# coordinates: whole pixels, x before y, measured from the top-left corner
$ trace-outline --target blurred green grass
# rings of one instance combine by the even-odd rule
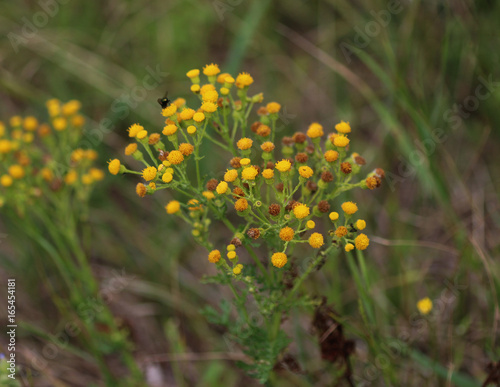
[[[490,1],[401,1],[402,9],[363,49],[355,49],[350,63],[344,56],[340,44],[354,41],[357,27],[362,29],[375,19],[372,12],[388,9],[383,1],[241,2],[224,13],[222,21],[212,2],[195,1],[82,3],[60,5],[60,11],[16,54],[7,38],[0,42],[1,117],[5,120],[16,113],[42,115],[46,98],[80,99],[93,129],[105,117],[112,121],[113,129],[98,146],[102,163],[122,153],[128,125],[137,122],[154,129],[161,125],[156,99],[168,90],[169,96],[190,99],[185,71],[213,62],[233,71],[250,71],[255,80],[252,90],[263,91],[267,100],[278,100],[292,117],[283,134],[303,130],[314,120],[330,128],[341,119],[351,122],[357,151],[367,159],[368,166],[379,166],[398,176],[415,153],[417,143],[429,140],[434,129],[442,128],[449,137],[392,190],[387,184],[377,191],[356,194],[374,240],[366,258],[377,327],[370,332],[358,312],[357,295],[345,261],[330,262],[310,285],[311,293],[326,294],[341,315],[348,320],[349,333],[359,337],[376,331],[379,344],[410,331],[413,347],[428,357],[419,363],[420,356],[396,358],[387,370],[376,366],[377,373],[395,381],[407,374],[434,386],[444,382],[438,375],[429,364],[454,365],[453,369],[478,380],[485,377],[484,367],[488,360],[498,360],[498,299],[500,294],[498,256],[499,196],[498,139],[500,91],[494,91],[453,131],[444,113],[475,93],[480,77],[500,80],[497,25],[500,15],[500,4]],[[210,267],[199,263],[202,250],[193,247],[189,233],[163,214],[168,194],[140,200],[134,193],[135,180],[108,178],[94,195],[91,221],[95,229],[92,258],[96,265],[121,268],[140,279],[139,285],[128,291],[135,303],[150,305],[150,316],[142,318],[141,324],[152,324],[162,338],[157,346],[144,344],[147,352],[195,352],[227,350],[217,331],[195,316],[197,309],[221,296],[197,282]],[[112,109],[114,101],[140,83],[150,67],[158,66],[170,75],[122,118]],[[425,296],[438,300],[453,281],[466,286],[449,306],[425,324],[415,335],[415,301]],[[21,27],[23,16],[29,19],[41,9],[37,2],[1,4],[0,28],[5,36]],[[326,383],[328,371],[310,361],[307,365],[318,371],[308,379],[285,374],[295,386]],[[24,252],[13,253],[17,262],[2,256],[8,270],[24,276],[30,261]],[[375,361],[359,341],[355,370],[362,376]],[[218,362],[208,368],[196,363],[196,371],[217,386]],[[242,375],[227,362],[225,385],[235,385]],[[204,163],[204,173],[224,168],[225,160],[213,158]],[[25,293],[49,306],[51,302],[37,293],[35,285],[26,286]],[[173,341],[172,321],[183,324],[179,334],[188,344]],[[24,235],[5,226],[14,240],[21,246]],[[39,324],[50,331],[50,315]],[[173,371],[179,386],[183,377]],[[307,322],[302,314],[302,336]],[[382,385],[381,376],[372,383]],[[189,368],[180,361],[180,370]]]

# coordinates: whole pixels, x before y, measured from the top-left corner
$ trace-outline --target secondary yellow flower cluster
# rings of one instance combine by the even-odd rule
[[[79,101],[73,100],[63,104],[59,100],[53,99],[46,102],[49,118],[49,123],[42,123],[34,116],[21,117],[16,115],[9,119],[8,123],[0,122],[0,206],[11,204],[22,212],[26,204],[35,198],[57,193],[69,186],[78,191],[78,196],[82,198],[88,195],[92,184],[104,178],[104,172],[92,166],[98,155],[94,150],[77,148],[78,143],[82,138],[82,129],[86,119],[78,112],[81,105]]]
[[[136,186],[137,195],[143,197],[165,187],[177,191],[185,200],[171,200],[165,207],[168,214],[179,216],[192,226],[195,239],[209,250],[208,260],[236,276],[242,274],[243,266],[237,262],[239,246],[248,247],[256,240],[266,241],[269,251],[270,263],[279,269],[288,263],[288,254],[297,243],[307,243],[315,251],[343,246],[346,251],[367,249],[369,238],[361,232],[366,226],[365,220],[353,218],[358,209],[355,203],[346,200],[338,209],[344,213],[341,223],[339,214],[331,209],[337,196],[353,188],[372,189],[381,186],[384,170],[377,168],[356,182],[352,181],[366,161],[357,153],[349,153],[351,127],[349,122],[340,121],[327,137],[321,123],[312,123],[307,130],[282,139],[281,155],[277,152],[281,145],[275,141],[276,127],[280,117],[281,105],[276,102],[263,103],[263,94],[248,95],[248,91],[254,80],[249,74],[244,72],[235,77],[221,72],[217,64],[209,64],[202,69],[207,83],[202,83],[199,69],[190,70],[186,75],[191,81],[190,91],[197,97],[198,105],[189,107],[184,98],[178,98],[161,111],[166,120],[162,133],[151,133],[139,124],[132,125],[127,132],[134,141],[126,147],[125,154],[141,162],[145,168],[141,171],[128,170],[117,158],[109,162],[109,170],[111,174],[126,173],[141,174],[143,181]],[[199,154],[202,141],[208,141],[230,154],[226,171],[218,175],[201,176],[200,167],[203,157]],[[227,245],[226,258],[233,264],[231,269],[219,249],[213,249],[208,230],[213,218],[222,220],[231,231],[231,240]],[[232,224],[227,218],[227,213],[233,210],[244,219],[243,225]],[[249,121],[255,104],[259,104],[256,121]],[[320,218],[327,219],[326,228],[319,222]],[[187,165],[194,164],[193,170]]]

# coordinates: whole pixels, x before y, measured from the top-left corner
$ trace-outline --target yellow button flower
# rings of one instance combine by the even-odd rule
[[[241,138],[237,143],[237,147],[241,150],[246,150],[251,148],[253,143],[253,141],[249,138]]]
[[[147,190],[144,184],[142,183],[138,183],[136,186],[136,192],[139,197],[144,197],[146,195],[147,191]]]
[[[345,147],[349,144],[350,140],[345,136],[336,136],[333,140],[334,145],[338,147]]]
[[[187,75],[188,78],[194,78],[198,76],[199,76],[200,70],[198,69],[193,69],[189,71],[188,71],[186,75]]]
[[[315,227],[315,222],[311,220],[309,220],[308,222],[307,220],[306,227],[309,229],[314,229]]]
[[[218,94],[216,90],[209,90],[202,94],[202,98],[203,102],[210,102],[215,104],[218,100]]]
[[[143,130],[144,130],[144,127],[138,124],[134,124],[130,126],[128,130],[129,136],[130,137],[136,137],[137,134]]]
[[[29,116],[25,118],[23,122],[24,129],[28,131],[33,131],[37,129],[38,127],[38,121],[35,117],[31,116]]]
[[[8,187],[12,185],[13,184],[13,180],[11,176],[9,175],[2,175],[0,179],[0,184],[4,187]]]
[[[77,180],[78,179],[78,175],[76,171],[74,170],[70,170],[66,175],[64,178],[65,183],[69,185],[70,185],[74,184]]]
[[[354,245],[351,243],[347,243],[345,246],[345,251],[348,252],[353,250],[354,249]]]
[[[215,263],[219,262],[220,258],[221,258],[221,254],[219,250],[213,250],[209,253],[208,258],[208,259],[211,263]]]
[[[193,135],[196,133],[197,129],[194,125],[191,125],[187,127],[187,130],[188,134]]]
[[[173,179],[173,174],[169,172],[165,172],[162,176],[162,181],[165,183],[170,183]]]
[[[341,205],[342,209],[346,214],[351,215],[358,211],[358,208],[356,204],[352,202],[348,201],[350,202],[345,202]]]
[[[336,212],[331,212],[329,215],[330,220],[335,221],[339,218],[339,214]]]
[[[337,151],[331,150],[327,150],[329,151],[325,152],[324,157],[327,162],[335,162],[338,158],[339,155]]]
[[[219,183],[216,188],[216,192],[220,195],[225,194],[228,189],[228,185],[227,182],[223,181]]]
[[[201,110],[202,110],[207,113],[212,113],[216,111],[217,110],[217,106],[215,103],[211,102],[204,102],[201,106]]]
[[[364,233],[360,234],[355,238],[355,245],[358,250],[365,250],[369,245],[369,239]]]
[[[142,176],[146,181],[150,181],[156,178],[157,173],[157,169],[156,168],[151,166],[146,168],[142,171]]]
[[[286,254],[279,252],[272,254],[271,261],[274,267],[282,268],[287,262],[287,258]]]
[[[253,78],[248,74],[249,73],[243,72],[239,74],[236,79],[236,86],[239,88],[244,88],[252,84],[253,82]]]
[[[200,112],[196,112],[198,113],[195,113],[193,117],[194,121],[200,123],[198,122],[202,122],[205,118],[205,117],[204,113]]]
[[[206,65],[203,69],[203,74],[207,76],[214,76],[220,73],[220,70],[217,64],[211,63],[213,64]]]
[[[271,169],[266,169],[262,172],[262,176],[266,179],[272,179],[274,176],[274,171]]]
[[[275,146],[273,142],[268,141],[266,142],[265,142],[261,145],[261,149],[265,152],[269,153],[273,151],[275,148]]]
[[[311,247],[316,248],[320,248],[324,243],[324,239],[322,234],[318,233],[313,233],[310,237],[309,239],[309,243]]]
[[[148,134],[146,130],[143,130],[139,132],[136,136],[136,138],[140,139],[141,140],[147,137]]]
[[[128,145],[127,146],[125,149],[125,155],[131,155],[137,151],[137,143],[132,143]]]
[[[162,132],[164,135],[169,136],[174,134],[177,132],[178,128],[177,126],[173,124],[170,124],[165,126]]]
[[[417,307],[420,313],[424,315],[428,314],[432,309],[433,305],[432,301],[427,297],[425,297],[417,302]]]
[[[180,112],[180,116],[182,120],[187,120],[192,119],[195,113],[194,109],[186,108]]]
[[[61,117],[57,117],[53,119],[52,124],[55,130],[60,131],[62,131],[66,129],[67,127],[67,122],[66,118]]]
[[[341,238],[347,235],[348,233],[347,227],[341,226],[337,228],[334,233],[339,238]]]
[[[11,148],[12,150],[12,145],[11,141],[4,139],[5,140],[0,140],[0,153],[3,154],[10,152]]]
[[[242,158],[240,161],[240,165],[242,166],[246,166],[250,164],[251,162],[252,161],[248,158]]]
[[[173,104],[170,105],[166,107],[166,108],[162,110],[162,115],[165,117],[170,117],[174,115],[177,111],[177,105]]]
[[[286,172],[290,170],[291,166],[291,164],[289,160],[284,159],[275,164],[275,168],[279,170],[281,172]]]
[[[179,146],[179,151],[186,157],[190,155],[194,152],[194,146],[188,143],[181,143]]]
[[[323,136],[324,132],[323,133],[323,128],[320,124],[315,122],[310,125],[307,131],[307,136],[313,139],[316,138]]]
[[[363,230],[366,226],[366,222],[365,221],[360,219],[361,220],[357,220],[356,224],[356,228],[359,230]]]
[[[120,172],[121,165],[120,160],[116,159],[112,159],[108,164],[108,169],[111,174],[116,175]]]
[[[224,176],[224,180],[227,182],[234,182],[238,177],[238,172],[234,169],[230,169],[232,170],[227,170],[227,171]]]
[[[286,241],[291,241],[293,238],[295,233],[293,229],[292,228],[287,226],[287,227],[282,228],[279,233],[279,236],[281,240]]]
[[[168,160],[171,164],[176,165],[180,164],[184,159],[184,158],[183,154],[179,151],[177,150],[173,150],[175,151],[171,151],[167,157]]]
[[[211,200],[215,198],[215,196],[213,192],[211,191],[204,191],[203,193],[202,191],[202,195],[208,200]]]
[[[340,133],[346,134],[351,132],[351,128],[349,122],[347,122],[341,121],[340,123],[335,125],[335,129]]]
[[[271,102],[266,105],[266,107],[267,111],[271,114],[280,112],[281,106],[279,103],[275,102]]]
[[[174,200],[171,200],[165,207],[165,208],[168,214],[173,214],[177,213],[180,209],[180,204],[178,201]]]
[[[299,173],[302,177],[307,179],[311,177],[314,173],[312,169],[310,167],[306,166],[303,166],[299,167]]]
[[[236,201],[234,207],[235,205],[235,209],[239,212],[242,212],[246,210],[248,207],[248,201],[245,199],[241,198]]]
[[[250,180],[254,180],[257,175],[258,175],[258,171],[255,167],[251,166],[244,169],[243,170],[241,174],[241,176],[243,179]]]
[[[308,206],[304,204],[299,204],[293,208],[293,210],[294,214],[297,219],[302,219],[306,217],[310,214],[310,210]]]

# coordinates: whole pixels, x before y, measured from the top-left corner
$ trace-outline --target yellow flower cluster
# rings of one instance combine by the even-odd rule
[[[79,148],[78,144],[82,139],[82,128],[85,122],[84,118],[79,112],[81,105],[79,101],[73,100],[63,104],[58,99],[50,99],[46,103],[48,114],[48,122],[40,122],[36,117],[30,116],[25,117],[14,116],[9,119],[8,123],[0,122],[0,206],[7,204],[15,206],[20,212],[24,211],[25,206],[35,198],[41,198],[53,195],[62,190],[74,190],[80,199],[85,199],[90,194],[91,186],[104,178],[104,172],[93,166],[98,156],[94,150]]]
[[[307,242],[312,255],[342,247],[347,251],[367,249],[370,239],[360,231],[366,228],[366,221],[352,218],[359,210],[356,203],[347,201],[339,205],[333,202],[340,193],[356,188],[372,189],[381,185],[384,170],[376,169],[354,183],[365,161],[358,153],[349,154],[351,127],[349,122],[340,121],[328,135],[328,128],[317,122],[311,123],[305,132],[297,132],[291,137],[283,137],[281,146],[275,137],[281,106],[278,102],[264,103],[263,93],[248,94],[255,79],[248,73],[243,72],[235,76],[222,72],[217,64],[213,63],[187,72],[195,102],[188,104],[184,98],[178,98],[160,111],[166,122],[161,133],[151,133],[139,124],[134,124],[128,129],[129,137],[136,141],[126,146],[125,155],[136,159],[144,165],[144,170],[128,171],[117,158],[109,163],[110,174],[133,173],[140,175],[142,180],[136,187],[137,194],[142,197],[167,187],[179,197],[169,202],[165,208],[168,214],[177,216],[191,225],[194,238],[210,252],[207,259],[229,275],[239,276],[244,269],[238,262],[239,257],[236,251],[240,246],[250,248],[252,240],[265,239],[269,249],[269,265],[282,269],[288,264],[287,251],[296,243]],[[210,240],[209,226],[213,219],[225,219],[232,239],[226,256],[214,248]],[[219,174],[208,170],[206,162],[215,151],[228,153],[227,164]],[[232,211],[242,219],[243,224],[237,227],[226,214]],[[208,157],[200,154],[202,144],[209,144]],[[320,222],[322,217],[327,218],[328,222]],[[338,212],[330,210],[335,205]],[[340,223],[340,211],[344,215]]]

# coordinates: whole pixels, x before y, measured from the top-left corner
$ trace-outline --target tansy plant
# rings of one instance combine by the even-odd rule
[[[46,104],[49,118],[47,124],[32,116],[23,117],[14,116],[6,123],[0,122],[0,211],[13,231],[20,230],[21,245],[25,247],[20,252],[27,254],[28,265],[35,267],[47,277],[37,278],[46,286],[65,321],[77,321],[82,333],[75,340],[90,353],[100,368],[107,385],[115,385],[116,381],[106,363],[105,355],[119,354],[134,376],[133,386],[142,378],[132,356],[125,334],[119,330],[113,317],[100,296],[99,287],[87,258],[90,243],[90,228],[87,223],[89,197],[97,182],[105,177],[104,171],[95,167],[98,155],[94,149],[83,149],[83,128],[86,120],[79,112],[81,104],[75,100],[64,103],[52,98]],[[35,253],[30,252],[28,240],[35,243]]]
[[[280,153],[275,139],[281,104],[274,102],[263,104],[263,93],[249,95],[249,88],[254,79],[247,73],[240,73],[236,78],[220,71],[216,64],[204,66],[203,73],[207,81],[203,84],[198,69],[187,72],[197,103],[191,107],[181,97],[161,111],[166,120],[162,133],[152,132],[136,123],[127,130],[132,141],[125,149],[125,155],[134,158],[144,165],[143,171],[127,169],[117,158],[109,162],[109,172],[114,175],[124,173],[137,174],[141,179],[135,189],[140,198],[166,188],[176,193],[177,199],[169,201],[165,208],[168,214],[186,222],[191,227],[194,239],[208,250],[207,258],[217,269],[218,274],[205,280],[228,286],[234,295],[233,304],[239,315],[237,321],[230,321],[230,305],[223,302],[221,314],[208,307],[205,312],[211,322],[226,325],[229,332],[253,360],[243,367],[262,382],[267,380],[276,362],[290,341],[280,327],[282,320],[291,307],[316,305],[318,301],[299,295],[299,289],[305,278],[338,250],[366,250],[370,239],[362,232],[367,222],[356,217],[358,206],[350,200],[339,204],[334,199],[340,194],[355,188],[372,189],[379,187],[384,173],[382,169],[377,169],[356,180],[365,161],[358,153],[349,153],[351,125],[343,120],[335,126],[335,131],[326,136],[322,124],[312,123],[306,132],[283,138]],[[204,156],[200,154],[201,144],[207,141],[227,152],[228,165],[222,179],[214,178],[221,175],[201,176],[200,165]],[[222,222],[229,230],[230,235],[225,242],[218,240],[209,227],[216,220]],[[299,276],[290,275],[298,264],[302,270]],[[258,120],[250,119],[256,104]],[[188,164],[194,164],[194,173],[188,173]]]

